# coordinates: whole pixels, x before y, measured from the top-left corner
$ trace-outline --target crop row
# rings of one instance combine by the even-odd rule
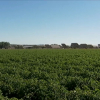
[[[92,49],[85,50],[87,49],[82,50],[78,49],[67,49],[69,50],[55,49],[51,50],[47,49],[39,49],[35,50],[0,50],[0,100],[51,100],[99,100],[100,98],[100,51],[98,50]]]

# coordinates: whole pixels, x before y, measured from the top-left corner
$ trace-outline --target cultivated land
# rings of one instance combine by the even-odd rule
[[[35,50],[0,50],[0,100],[28,100],[100,100],[100,50],[98,49],[50,49],[39,49]]]

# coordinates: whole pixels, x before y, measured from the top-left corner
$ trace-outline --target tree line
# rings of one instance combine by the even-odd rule
[[[10,43],[8,42],[0,42],[0,49],[4,49],[2,48],[7,49],[10,47]]]
[[[74,48],[72,49],[81,48],[86,48],[84,49],[90,48],[94,48],[93,45],[81,44],[80,45],[77,43],[71,43],[71,45],[69,46],[63,43],[64,44],[59,45],[61,49],[62,48],[65,48],[63,49],[70,48]],[[8,42],[0,42],[0,49],[6,49],[10,48],[19,49],[23,49],[25,47],[22,45],[12,45]],[[51,45],[47,44],[43,45],[40,46],[38,45],[33,45],[32,47],[28,47],[28,49],[39,48],[52,48]]]
[[[77,43],[72,43],[70,44],[72,45],[68,46],[65,44],[61,44],[63,48],[74,48],[72,49],[80,48],[84,48],[85,49],[90,48],[94,48],[93,45],[81,44],[80,45]]]

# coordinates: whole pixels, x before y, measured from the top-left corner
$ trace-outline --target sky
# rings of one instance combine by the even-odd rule
[[[30,1],[26,0],[0,0],[0,41],[6,41],[11,43],[12,44],[57,44],[66,43],[64,44],[69,45],[72,43],[76,43],[80,44],[84,43],[96,45],[100,44],[100,2],[99,0],[93,1],[95,0],[28,0]]]

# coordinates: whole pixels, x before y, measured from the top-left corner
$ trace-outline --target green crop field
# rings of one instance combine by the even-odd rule
[[[0,50],[0,100],[100,100],[100,50],[98,49],[47,49],[27,50],[29,49],[25,50]]]

